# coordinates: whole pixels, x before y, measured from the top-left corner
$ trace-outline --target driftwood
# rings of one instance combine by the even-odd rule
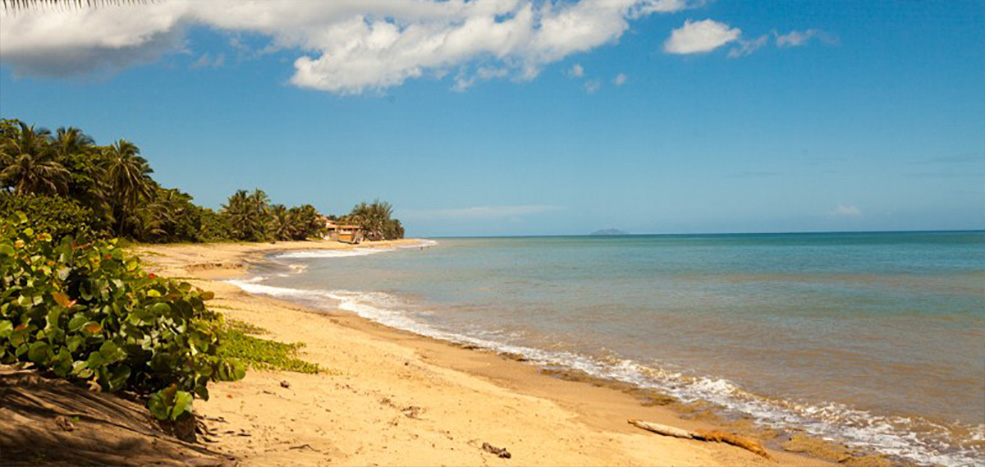
[[[498,448],[492,445],[487,442],[483,442],[482,449],[488,452],[496,455],[501,458],[505,458],[507,459],[511,458],[511,455],[506,448]]]
[[[721,442],[742,448],[768,459],[773,459],[759,442],[733,434],[720,431],[708,431],[702,430],[690,431],[670,426],[647,422],[634,419],[630,419],[628,422],[636,427],[662,435],[685,439],[691,439],[710,442]]]

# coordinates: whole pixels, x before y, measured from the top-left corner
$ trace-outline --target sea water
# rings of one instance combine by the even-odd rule
[[[817,436],[924,464],[975,465],[985,460],[985,232],[922,232],[918,233],[844,233],[437,239],[412,249],[292,252],[275,256],[278,266],[251,280],[233,282],[250,291],[283,297],[330,309],[341,308],[381,323],[439,338],[523,355],[540,366],[584,371],[592,375],[658,389],[686,402],[706,401],[720,406],[726,414],[750,418],[764,426],[798,429]]]

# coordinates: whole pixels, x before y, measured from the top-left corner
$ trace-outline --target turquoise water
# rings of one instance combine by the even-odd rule
[[[347,253],[315,252],[283,254],[276,259],[283,266],[259,273],[265,277],[237,283],[247,289],[330,307],[338,306],[390,325],[433,336],[523,354],[540,365],[580,369],[596,375],[661,389],[684,400],[704,400],[719,404],[727,415],[749,417],[764,425],[793,428],[922,463],[969,465],[981,460],[985,449],[985,232],[931,233],[864,233],[441,239],[431,247]]]

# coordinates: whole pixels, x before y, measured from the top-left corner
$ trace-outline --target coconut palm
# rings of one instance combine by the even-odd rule
[[[232,237],[237,240],[246,241],[264,241],[268,239],[268,228],[270,223],[269,198],[262,190],[256,189],[252,194],[244,190],[239,190],[230,197],[223,209],[222,214],[228,219]]]
[[[66,190],[69,173],[56,159],[56,154],[50,140],[50,131],[36,128],[19,122],[19,131],[15,131],[13,136],[5,140],[0,147],[0,161],[3,165],[0,175],[0,180],[5,186],[12,187],[16,194],[58,194]]]
[[[108,189],[104,172],[103,156],[92,138],[81,130],[73,127],[62,127],[57,130],[52,140],[52,144],[60,163],[69,171],[68,186],[64,196],[78,201],[82,204],[91,208],[97,216],[108,222],[112,220],[112,208],[107,195]]]
[[[61,156],[65,156],[75,154],[82,154],[91,152],[95,145],[94,139],[80,129],[75,127],[61,127],[57,129],[52,141],[55,151]]]
[[[152,0],[2,0],[3,10],[14,11],[21,9],[37,9],[49,7],[58,7],[93,8],[129,4],[148,3]]]
[[[291,240],[294,236],[295,229],[293,224],[292,213],[283,204],[278,204],[270,207],[269,213],[268,232],[275,240]]]
[[[105,177],[112,192],[114,208],[114,213],[118,226],[117,234],[123,236],[128,219],[135,213],[140,203],[151,199],[157,187],[150,175],[153,171],[145,159],[139,155],[140,151],[136,145],[124,140],[120,140],[105,149],[106,164],[105,169]]]
[[[401,238],[403,235],[403,229],[398,220],[392,218],[393,212],[393,208],[390,203],[376,200],[370,204],[363,202],[356,205],[348,216],[346,216],[345,221],[360,226],[363,230],[367,239],[372,240],[381,240]]]

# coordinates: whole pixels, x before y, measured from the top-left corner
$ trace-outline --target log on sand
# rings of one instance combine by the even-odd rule
[[[628,422],[635,426],[648,431],[662,435],[685,439],[691,439],[710,442],[722,442],[742,448],[768,459],[773,460],[769,454],[758,441],[746,438],[733,434],[720,431],[707,431],[703,430],[691,431],[686,430],[675,427],[632,419],[631,418]]]

